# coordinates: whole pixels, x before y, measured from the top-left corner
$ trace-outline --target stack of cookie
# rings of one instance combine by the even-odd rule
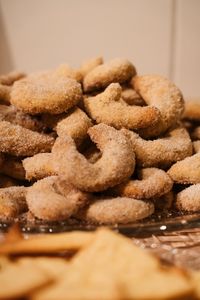
[[[153,214],[155,210],[175,208],[179,210],[196,211],[200,210],[200,165],[199,142],[194,142],[194,148],[192,140],[200,138],[199,129],[200,113],[192,116],[190,103],[184,115],[185,105],[181,91],[169,80],[159,75],[137,75],[136,69],[131,62],[125,59],[115,59],[104,63],[100,56],[82,64],[79,69],[73,69],[66,64],[52,70],[25,75],[21,72],[0,76],[0,173],[0,220],[5,221],[12,221],[27,211],[29,216],[46,221],[59,221],[71,218],[86,222],[100,224],[124,224],[143,219]],[[185,188],[185,184],[193,185]]]

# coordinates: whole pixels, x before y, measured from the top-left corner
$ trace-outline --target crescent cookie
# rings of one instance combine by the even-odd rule
[[[92,141],[96,143],[102,154],[101,158],[94,163],[90,163],[81,153],[77,151],[74,141],[70,137],[62,138],[58,138],[52,150],[58,167],[57,170],[58,174],[62,175],[65,179],[79,189],[85,191],[94,192],[106,190],[107,188],[118,184],[130,177],[134,171],[135,165],[135,155],[128,140],[123,133],[111,127],[104,124],[100,124],[92,127],[87,131]]]
[[[40,152],[49,152],[54,144],[54,138],[44,134],[29,130],[21,126],[12,124],[6,121],[0,121],[0,152],[7,153],[16,156],[31,156]]]
[[[128,60],[120,58],[116,58],[106,63],[100,65],[93,69],[88,73],[86,75],[84,78],[83,83],[84,91],[86,92],[90,92],[96,90],[102,89],[108,86],[109,84],[117,82],[119,83],[123,83],[130,80],[136,73],[136,70],[134,66]]]
[[[29,157],[23,160],[23,166],[25,171],[25,175],[27,180],[38,179],[36,180],[42,179],[49,176],[56,175],[57,175],[54,166],[54,160],[52,154],[53,153],[39,153],[31,157]]]
[[[82,94],[81,85],[75,80],[68,77],[59,75],[55,72],[47,72],[31,75],[14,83],[11,94],[11,103],[19,109],[26,113],[35,114],[43,113],[58,114],[66,111],[77,104],[81,98]]]
[[[162,196],[162,195],[167,193],[171,190],[173,185],[173,181],[171,179],[167,174],[165,171],[155,168],[147,168],[139,171],[139,178],[141,178],[141,180],[131,179],[119,185],[112,188],[112,191],[121,196],[129,197],[137,199],[148,199],[150,198]]]
[[[79,108],[77,107],[71,111],[67,116],[58,121],[55,127],[55,129],[59,137],[64,137],[67,135],[69,136],[75,141],[76,145],[80,145],[86,138],[88,129],[93,125],[91,120],[84,111],[83,111]]]
[[[101,198],[93,200],[88,207],[82,209],[76,216],[82,220],[86,221],[90,223],[99,224],[125,224],[137,221],[145,218],[151,215],[154,211],[154,207],[153,203],[126,197],[118,197],[114,198]]]
[[[184,102],[182,94],[180,90],[171,82],[167,79],[161,76],[157,75],[146,75],[142,76],[136,76],[132,79],[132,83],[134,88],[138,94],[142,97],[147,104],[154,106],[160,111],[161,117],[159,124],[156,124],[156,126],[151,126],[148,128],[140,131],[140,134],[145,137],[156,137],[162,133],[166,132],[170,127],[174,126],[181,117],[183,113],[184,109]]]
[[[142,107],[134,105],[128,105],[122,98],[122,90],[121,86],[117,83],[112,83],[107,87],[105,91],[93,97],[86,97],[84,100],[84,106],[86,111],[90,117],[98,123],[104,123],[119,129],[124,127],[128,129],[136,129],[145,128],[152,125],[156,123],[157,124],[160,118],[160,114],[158,110],[154,107],[150,106],[146,106]]]
[[[79,82],[82,82],[83,77],[81,71],[73,69],[68,65],[67,64],[63,64],[59,66],[55,71],[56,75],[59,76],[65,77],[68,78],[74,79]]]
[[[177,194],[176,203],[176,207],[180,210],[198,212],[196,211],[200,211],[200,184],[195,184],[183,190]]]
[[[137,165],[143,167],[164,167],[168,166],[177,161],[183,159],[188,156],[192,155],[192,143],[189,135],[186,129],[181,127],[176,127],[178,128],[173,129],[167,133],[165,137],[152,140],[145,140],[136,133],[125,129],[120,130],[129,138],[132,143],[133,150],[136,156]]]
[[[189,157],[187,157],[183,160],[179,161],[173,165],[171,167],[168,171],[169,176],[175,181],[173,182],[184,184],[193,184],[200,183],[200,152]]]
[[[29,188],[27,194],[26,199],[29,210],[33,213],[34,216],[40,219],[54,221],[65,220],[78,211],[79,208],[86,204],[89,198],[89,194],[80,191],[57,176],[50,176],[38,181]]]
[[[7,121],[13,124],[19,125],[25,128],[35,131],[42,131],[43,128],[44,130],[44,124],[35,117],[29,115],[24,113],[19,110],[15,109],[17,108],[11,105],[7,106],[8,105],[0,105],[0,121]]]
[[[103,59],[100,55],[99,57],[96,57],[88,60],[82,63],[80,69],[79,69],[83,77],[84,77],[95,68],[98,66],[103,64]]]

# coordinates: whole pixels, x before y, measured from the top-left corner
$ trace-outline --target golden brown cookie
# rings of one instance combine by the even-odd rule
[[[76,70],[72,68],[68,65],[67,64],[63,64],[59,66],[55,71],[55,72],[58,76],[62,76],[68,78],[74,79],[79,82],[81,82],[83,77],[81,72],[80,70]]]
[[[157,124],[160,119],[160,115],[159,110],[152,106],[146,106],[142,107],[134,105],[128,105],[122,98],[122,90],[121,86],[117,83],[112,83],[107,87],[105,91],[93,97],[84,97],[84,103],[85,109],[89,116],[98,123],[104,123],[119,129],[124,127],[128,129],[135,129],[145,128],[154,124]]]
[[[11,103],[21,110],[26,113],[35,114],[43,113],[58,114],[66,111],[77,104],[81,98],[82,94],[81,85],[75,80],[65,76],[62,76],[56,72],[47,72],[31,75],[14,83],[11,94]]]
[[[198,212],[196,211],[200,211],[200,184],[194,184],[178,193],[177,195],[176,202],[176,207],[180,210]]]
[[[154,207],[153,203],[126,197],[117,197],[115,198],[99,198],[92,201],[88,207],[84,208],[79,212],[77,217],[81,219],[90,223],[101,224],[125,224],[137,221],[138,220],[143,219],[151,215],[154,211]]]
[[[168,132],[165,136],[154,140],[145,140],[136,133],[122,128],[122,132],[129,138],[132,143],[133,150],[136,155],[137,165],[144,167],[166,167],[179,160],[183,159],[188,156],[192,155],[192,143],[189,135],[185,128],[178,127]]]
[[[40,219],[54,221],[64,220],[69,218],[73,214],[77,212],[80,207],[85,206],[89,199],[89,194],[80,191],[57,176],[51,176],[38,181],[29,188],[27,194],[26,199],[29,210],[33,213],[33,215]]]
[[[171,127],[175,125],[180,119],[183,113],[184,109],[184,102],[182,94],[180,90],[171,82],[167,79],[161,76],[157,75],[146,75],[142,76],[135,76],[132,81],[133,86],[136,91],[144,100],[148,105],[154,106],[160,111],[161,117],[159,124],[151,126],[148,128],[140,131],[140,134],[145,137],[156,137],[165,132]]]
[[[54,159],[51,153],[39,153],[33,156],[23,160],[23,166],[25,170],[25,175],[27,180],[38,179],[36,180],[41,179],[49,176],[56,175],[56,172],[54,166]]]
[[[80,145],[86,138],[88,129],[93,125],[91,120],[86,114],[86,113],[79,108],[78,107],[74,109],[64,118],[63,118],[57,122],[55,129],[59,137],[64,137],[68,135],[69,136],[75,141],[76,145]]]
[[[7,121],[13,124],[19,125],[25,128],[35,131],[43,131],[41,130],[45,128],[44,124],[35,117],[29,115],[24,113],[19,110],[15,109],[17,108],[11,105],[10,106],[4,105],[0,105],[0,121]]]
[[[83,84],[84,90],[85,92],[89,92],[107,87],[110,84],[114,82],[123,83],[130,80],[136,73],[135,67],[128,60],[120,58],[118,58],[110,61],[106,63],[100,65],[93,69],[84,77]]]
[[[139,175],[140,180],[135,179],[131,179],[119,185],[112,188],[112,191],[118,195],[137,199],[147,199],[155,197],[158,197],[169,192],[172,188],[173,184],[173,182],[170,177],[169,177],[165,171],[155,168],[145,168],[147,169],[142,169],[140,170],[138,175]]]
[[[70,137],[62,138],[58,138],[52,150],[57,164],[57,172],[76,187],[84,191],[101,191],[120,183],[130,177],[134,171],[135,163],[135,156],[130,143],[123,133],[111,127],[104,124],[100,124],[89,128],[88,133],[92,141],[96,143],[102,154],[101,158],[93,164],[88,161],[81,153],[77,151],[74,141]]]
[[[167,172],[174,182],[182,184],[193,184],[200,183],[200,153],[198,153],[179,161],[173,165],[171,167]]]
[[[99,57],[92,58],[85,61],[81,64],[80,69],[79,69],[83,77],[84,77],[95,68],[98,66],[103,64],[103,58],[101,56],[97,56]]]
[[[0,152],[7,153],[16,156],[31,156],[40,152],[49,152],[54,144],[54,138],[47,135],[32,131],[21,126],[12,124],[6,121],[0,121]]]

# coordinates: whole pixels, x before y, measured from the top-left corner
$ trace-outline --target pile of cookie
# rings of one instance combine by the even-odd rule
[[[147,218],[157,210],[172,209],[191,211],[200,211],[200,129],[200,103],[192,101],[185,103],[181,92],[171,81],[159,75],[137,75],[136,69],[130,61],[118,58],[104,63],[101,56],[83,63],[77,70],[64,64],[55,69],[26,75],[22,73],[15,72],[0,77],[0,221],[12,221],[22,216],[47,221],[60,221],[72,218],[83,222],[95,224],[124,224]]]

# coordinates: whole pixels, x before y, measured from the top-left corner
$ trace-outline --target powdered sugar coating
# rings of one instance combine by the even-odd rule
[[[85,92],[89,92],[107,87],[109,84],[117,82],[119,83],[123,83],[129,80],[136,74],[136,70],[134,66],[128,60],[120,58],[117,58],[98,66],[95,68],[84,77],[83,84],[84,90]]]

